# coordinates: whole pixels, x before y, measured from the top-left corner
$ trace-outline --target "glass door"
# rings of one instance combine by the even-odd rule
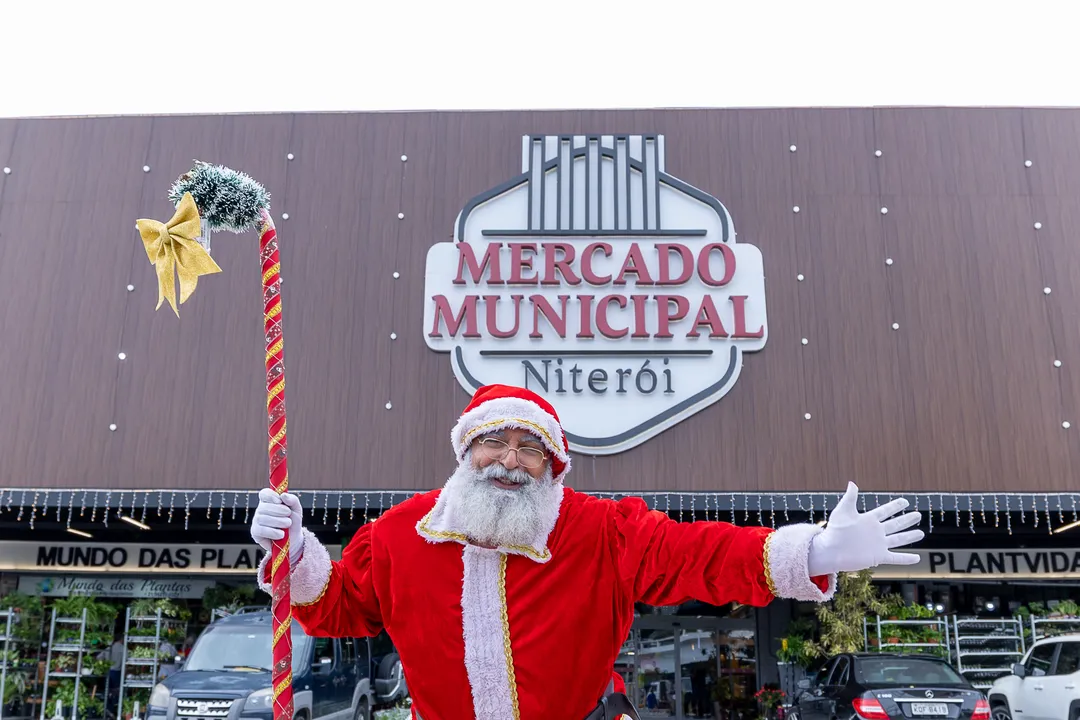
[[[756,708],[754,697],[757,676],[752,622],[706,617],[641,617],[623,648],[616,669],[626,681],[627,692],[643,718],[675,718],[679,720],[733,720],[740,717],[755,717]]]

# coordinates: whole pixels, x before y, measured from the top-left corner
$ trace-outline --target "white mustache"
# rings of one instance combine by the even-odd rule
[[[520,468],[508,469],[498,463],[493,463],[479,470],[479,475],[482,480],[486,481],[497,480],[518,485],[524,485],[533,481],[532,476]]]

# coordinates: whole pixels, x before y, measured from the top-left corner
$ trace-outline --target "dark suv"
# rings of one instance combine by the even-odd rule
[[[182,667],[155,687],[149,705],[148,720],[272,720],[273,704],[270,669],[272,632],[272,616],[268,610],[256,609],[216,620],[201,633]],[[372,709],[403,699],[408,695],[398,657],[385,633],[378,638],[316,638],[306,635],[294,620],[292,628],[293,660],[292,664],[295,717],[313,720],[329,716],[360,720],[369,720]]]

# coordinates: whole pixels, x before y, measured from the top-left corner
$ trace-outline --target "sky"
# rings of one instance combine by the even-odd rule
[[[1075,40],[1080,4],[1071,0],[981,0],[885,0],[796,2],[788,0],[541,0],[529,2],[486,0],[401,0],[394,2],[307,0],[190,0],[181,4],[148,0],[6,0],[0,16],[0,117],[318,111],[703,107],[912,106],[1080,106],[1080,43]]]

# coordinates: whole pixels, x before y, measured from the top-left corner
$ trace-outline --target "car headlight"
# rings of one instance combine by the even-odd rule
[[[257,691],[248,696],[243,708],[243,711],[254,710],[272,709],[273,701],[272,687],[268,687]]]
[[[150,697],[149,706],[153,708],[167,709],[171,694],[169,688],[164,685],[159,683],[154,688]]]

